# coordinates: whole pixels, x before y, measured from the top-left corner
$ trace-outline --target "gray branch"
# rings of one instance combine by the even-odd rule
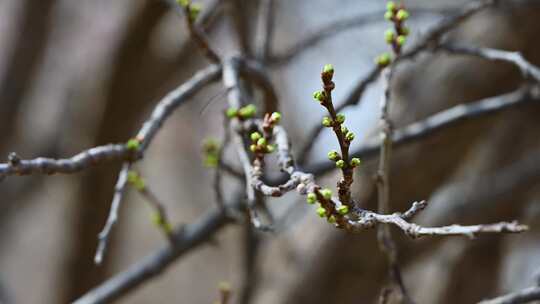
[[[439,48],[452,54],[460,54],[474,56],[489,60],[500,61],[504,61],[510,63],[519,68],[524,78],[530,78],[540,83],[540,69],[525,59],[520,52],[514,52],[494,49],[486,48],[480,48],[471,46],[459,45],[443,44],[439,46]]]
[[[532,286],[534,287],[529,287],[519,291],[512,293],[507,294],[499,297],[487,300],[483,300],[477,304],[515,304],[528,303],[536,300],[540,300],[540,286]]]

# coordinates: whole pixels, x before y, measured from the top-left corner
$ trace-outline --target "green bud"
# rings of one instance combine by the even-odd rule
[[[257,145],[260,146],[265,146],[267,144],[267,140],[264,138],[259,138],[257,141]]]
[[[324,117],[322,120],[322,125],[325,127],[331,127],[332,125],[332,120],[328,117]]]
[[[346,118],[344,114],[339,113],[339,114],[336,115],[336,118],[337,122],[341,124],[344,123]]]
[[[276,147],[275,145],[267,145],[266,148],[266,152],[269,153],[273,153],[275,151]]]
[[[190,0],[176,0],[176,1],[179,5],[184,7],[190,4]]]
[[[250,151],[252,152],[256,152],[257,150],[257,146],[255,144],[251,144],[253,145],[250,145]]]
[[[345,137],[347,141],[353,141],[355,137],[355,134],[353,132],[349,131],[350,132],[346,133]]]
[[[326,188],[321,190],[320,191],[321,195],[326,199],[328,200],[332,198],[332,191],[330,189]]]
[[[330,150],[332,151],[328,152],[328,159],[332,161],[336,161],[340,159],[340,156],[338,152],[334,150]]]
[[[336,223],[336,219],[335,216],[331,215],[333,216],[328,217],[328,219],[327,219],[330,224],[334,224]]]
[[[308,193],[307,196],[306,200],[308,204],[314,204],[317,200],[316,194],[314,193]]]
[[[253,117],[256,113],[256,109],[255,105],[251,104],[249,104],[239,109],[238,114],[243,118],[249,118]]]
[[[127,179],[130,184],[134,186],[137,190],[141,191],[145,189],[145,184],[144,180],[137,172],[133,171],[130,171],[129,170]]]
[[[361,160],[358,158],[352,158],[350,164],[353,168],[359,166],[361,164]]]
[[[270,119],[276,123],[278,123],[279,122],[281,118],[281,114],[278,112],[273,112],[270,118],[272,118]]]
[[[397,20],[402,21],[404,21],[408,19],[409,18],[409,14],[408,11],[404,10],[405,9],[401,9],[397,12],[396,16]]]
[[[337,161],[336,162],[336,167],[341,169],[342,168],[346,167],[345,166],[345,161],[343,160],[339,160]]]
[[[395,10],[396,10],[397,6],[395,2],[394,1],[390,1],[388,2],[386,7],[387,11],[392,12]]]
[[[317,91],[313,93],[313,98],[318,101],[320,102],[324,101],[325,98],[324,95],[325,94],[324,91]]]
[[[194,3],[189,6],[189,17],[192,23],[193,22],[197,19],[197,18],[202,10],[202,5],[198,3]]]
[[[217,155],[207,155],[203,163],[205,167],[210,168],[215,168],[217,167],[219,163],[219,159]]]
[[[402,46],[406,43],[406,37],[402,35],[401,35],[397,37],[396,41],[397,45],[401,47]]]
[[[232,118],[236,116],[237,116],[238,112],[239,111],[235,108],[228,108],[226,111],[226,115],[228,118]]]
[[[344,134],[348,133],[348,129],[345,125],[341,125],[341,132]]]
[[[394,13],[391,11],[387,11],[386,13],[385,11],[384,18],[387,20],[391,21],[394,17]]]
[[[323,73],[326,74],[333,75],[334,71],[334,68],[332,64],[326,64],[323,68]]]
[[[387,30],[386,30],[384,35],[386,43],[391,43],[393,42],[395,37],[395,33],[393,29],[389,29]]]
[[[342,215],[347,215],[345,214],[349,213],[349,207],[345,205],[342,205],[337,208],[336,209],[337,212]]]
[[[377,65],[381,66],[379,67],[384,67],[388,66],[391,62],[392,61],[391,57],[389,53],[383,53],[377,57],[375,61]]]
[[[254,132],[252,133],[251,133],[250,137],[253,142],[255,142],[261,138],[262,138],[262,135],[258,132]]]
[[[139,149],[140,145],[140,141],[134,138],[131,139],[130,138],[126,144],[127,149],[130,150],[134,151]]]
[[[322,207],[318,207],[320,208],[317,208],[316,212],[319,216],[319,217],[323,218],[326,217],[326,210]]]

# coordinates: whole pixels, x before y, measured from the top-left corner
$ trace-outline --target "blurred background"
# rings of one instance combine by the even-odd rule
[[[124,142],[135,134],[160,97],[208,63],[189,39],[183,18],[162,0],[75,1],[63,0],[0,0],[0,156],[15,150],[22,157],[67,157],[98,144]],[[473,224],[519,219],[533,228],[525,234],[481,236],[475,240],[456,238],[411,240],[395,232],[406,286],[417,303],[469,303],[534,284],[540,265],[539,217],[540,211],[540,104],[530,104],[459,124],[395,151],[392,170],[391,205],[395,211],[404,211],[412,201],[426,199],[431,206],[415,220],[424,225]],[[121,299],[118,303],[210,303],[218,297],[217,286],[220,281],[230,282],[234,296],[232,303],[373,303],[387,280],[384,256],[379,252],[374,231],[352,236],[327,225],[295,194],[268,201],[279,227],[275,234],[256,233],[237,224],[220,231],[214,240],[183,257],[162,275]],[[150,220],[150,207],[132,190],[128,191],[103,266],[93,265],[98,233],[105,223],[120,163],[112,163],[71,175],[11,177],[0,183],[0,303],[68,303],[167,243]],[[325,113],[312,100],[312,92],[320,87],[320,68],[327,63],[335,65],[335,99],[338,104],[372,67],[374,57],[387,49],[382,34],[389,25],[383,19],[385,0],[309,0],[275,1],[275,27],[267,69],[278,92],[283,120],[296,149],[311,140],[317,140],[307,163],[324,161],[328,150],[338,145],[333,136],[324,130],[318,140],[307,136]],[[180,108],[167,122],[137,167],[165,205],[174,224],[190,223],[215,206],[212,190],[212,169],[204,168],[201,147],[204,137],[222,137],[222,113],[226,106],[223,87],[217,82]],[[521,83],[519,71],[510,65],[438,53],[427,53],[400,67],[395,79],[392,116],[398,128],[447,108],[513,90]],[[539,1],[506,0],[500,8],[483,11],[451,33],[447,39],[473,45],[520,51],[528,60],[540,66],[540,5]],[[204,26],[214,48],[225,57],[249,50],[255,40],[259,0],[204,1]],[[369,87],[359,106],[346,109],[348,124],[357,134],[356,147],[376,133],[381,86],[378,80]],[[469,1],[406,0],[411,16],[412,40],[428,28]],[[376,160],[366,160],[356,176],[355,195],[367,209],[376,207],[373,177]],[[300,41],[338,21],[353,20],[352,24],[286,60],[278,61]],[[322,184],[333,187],[338,175],[334,172],[318,179]],[[232,180],[225,180],[227,197],[231,197],[238,187]],[[227,151],[226,159],[237,165],[233,151]],[[255,257],[254,270],[249,267],[246,256]],[[241,296],[246,285],[253,293]]]

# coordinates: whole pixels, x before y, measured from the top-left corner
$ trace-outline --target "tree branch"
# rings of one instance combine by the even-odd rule
[[[529,287],[519,291],[488,300],[483,300],[477,304],[513,304],[528,303],[536,300],[540,300],[540,286],[532,286],[534,287]]]

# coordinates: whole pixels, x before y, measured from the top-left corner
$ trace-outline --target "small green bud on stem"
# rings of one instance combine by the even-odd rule
[[[323,218],[326,217],[326,210],[324,208],[320,207],[318,208],[317,208],[316,212],[319,216],[319,217]]]
[[[395,33],[393,29],[389,29],[387,30],[386,30],[384,35],[386,43],[392,43],[394,41],[395,37]]]
[[[328,152],[328,159],[332,161],[336,161],[340,159],[340,157],[339,153],[335,150],[330,150],[332,151]]]
[[[349,142],[354,140],[355,136],[356,135],[352,132],[350,130],[347,134],[346,132],[345,138],[348,142],[349,140]]]
[[[331,215],[333,216],[328,217],[328,219],[327,219],[330,224],[334,224],[336,223],[336,219],[335,216]]]
[[[129,171],[128,174],[128,183],[129,183],[134,186],[137,190],[142,191],[145,189],[145,182],[144,180],[137,172],[133,171]]]
[[[307,196],[306,200],[308,204],[314,204],[317,200],[316,194],[314,193],[308,193]]]
[[[331,199],[332,197],[332,191],[330,189],[326,188],[321,190],[320,189],[320,194],[327,200]]]
[[[345,115],[340,113],[341,114],[337,114],[336,117],[337,122],[341,124],[344,123],[346,118]]]
[[[239,109],[238,114],[241,118],[245,119],[252,118],[256,113],[256,106],[252,104],[249,104]]]
[[[255,132],[251,133],[250,137],[253,142],[255,142],[259,140],[261,137],[262,139],[262,135],[258,132]]]
[[[313,98],[318,101],[321,102],[323,102],[325,98],[325,94],[324,91],[317,91],[313,93]]]
[[[345,214],[349,213],[349,207],[345,205],[342,205],[337,208],[336,209],[337,212],[342,215],[347,215]]]
[[[406,42],[406,37],[402,35],[401,35],[397,37],[396,42],[398,46],[402,47]]]
[[[353,168],[359,166],[361,164],[361,160],[358,158],[352,158],[350,164]]]
[[[140,141],[138,139],[134,138],[131,139],[130,138],[126,144],[126,147],[128,150],[135,151],[139,149],[140,147]]]
[[[281,114],[278,112],[273,112],[271,116],[270,117],[271,120],[275,123],[279,123],[279,122],[281,118]]]
[[[397,6],[395,2],[393,1],[389,1],[386,6],[386,8],[388,12],[392,12],[396,10]]]
[[[234,108],[228,108],[226,111],[226,115],[228,118],[232,118],[238,115],[238,109]]]
[[[337,161],[336,162],[336,167],[341,169],[345,167],[345,161],[343,160],[339,160]]]
[[[324,117],[322,121],[322,125],[325,127],[330,127],[332,126],[332,122],[331,118],[327,117]]]
[[[409,15],[408,11],[404,10],[405,9],[400,9],[396,14],[396,19],[399,21],[404,21],[408,19],[410,15]]]
[[[381,66],[379,67],[384,67],[388,66],[391,62],[392,61],[391,56],[391,55],[387,53],[383,53],[377,57],[375,61],[377,65]]]

